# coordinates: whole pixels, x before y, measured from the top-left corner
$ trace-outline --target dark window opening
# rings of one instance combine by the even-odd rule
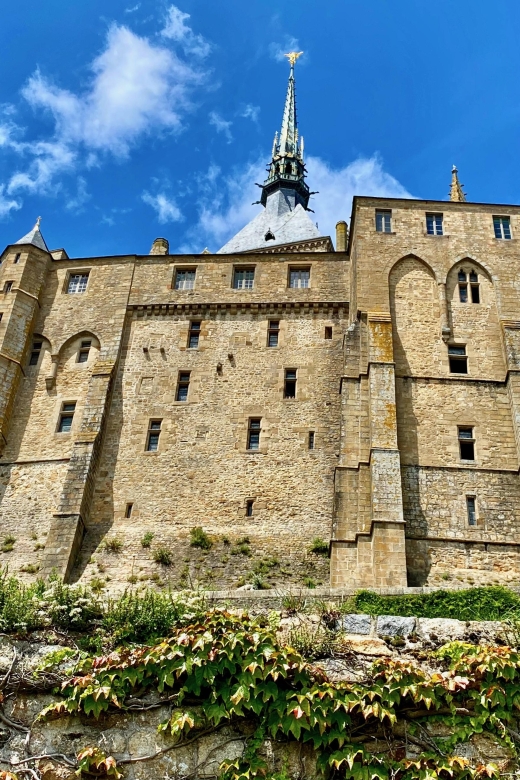
[[[59,419],[58,426],[58,432],[70,432],[72,427],[72,423],[75,410],[76,404],[75,402],[71,402],[67,403],[63,403],[62,408]]]
[[[465,345],[449,345],[448,348],[449,363],[450,373],[456,373],[467,374],[468,372],[466,350]]]
[[[376,232],[391,233],[391,210],[376,210],[375,214],[376,222]]]
[[[13,263],[14,264],[18,264],[19,262],[21,257],[21,253],[17,253],[14,258]]]
[[[291,163],[287,163],[285,167],[285,173],[289,175],[291,175],[293,171]]]
[[[191,321],[190,324],[188,338],[188,348],[196,348],[199,346],[199,342],[201,326],[201,321]]]
[[[264,239],[267,241],[274,240],[275,240],[275,235],[269,230],[265,235]]]
[[[460,302],[466,303],[468,300],[468,287],[466,283],[462,284],[463,283],[459,283],[459,296]]]
[[[327,340],[331,340],[332,338],[333,331],[332,326],[325,326],[325,331],[324,338]]]
[[[466,496],[467,513],[468,521],[468,525],[473,526],[477,525],[476,510],[476,496]]]
[[[458,275],[458,281],[461,282],[466,282],[467,280],[467,275],[464,270],[459,270]]]
[[[261,427],[261,418],[249,418],[248,429],[247,450],[259,450]]]
[[[475,459],[474,441],[473,432],[473,428],[460,427],[458,430],[458,434],[460,453],[461,460],[474,461]]]
[[[308,436],[308,449],[310,450],[314,450],[315,446],[315,432],[313,431],[309,431]]]
[[[129,502],[131,503],[127,503],[125,511],[125,518],[127,518],[127,519],[131,517],[133,508],[133,503]]]
[[[277,347],[279,340],[279,320],[269,320],[268,325],[268,332],[267,347]]]
[[[177,391],[176,396],[176,400],[184,402],[187,401],[190,381],[190,372],[179,372]]]
[[[296,398],[297,369],[286,369],[285,371],[284,394],[284,398],[288,399],[292,399]]]
[[[82,340],[80,348],[78,352],[77,361],[79,363],[84,363],[88,362],[91,345],[92,344],[91,340]]]
[[[470,273],[470,282],[473,283],[478,283],[478,276],[476,272],[472,270]]]
[[[480,302],[480,294],[479,285],[477,284],[472,284],[470,285],[471,291],[471,295],[472,303],[475,304],[479,304]]]
[[[3,312],[0,312],[0,323],[2,320],[3,316]]]
[[[247,517],[251,517],[253,516],[253,512],[254,500],[251,499],[246,501],[246,515]]]
[[[33,342],[32,350],[30,355],[29,364],[30,366],[34,366],[38,364],[40,356],[43,343],[38,341],[39,342]]]
[[[150,420],[148,428],[146,447],[146,451],[152,452],[156,452],[158,449],[159,440],[161,431],[162,420]]]
[[[4,287],[4,293],[8,293],[11,292],[13,285],[13,281],[6,281]]]

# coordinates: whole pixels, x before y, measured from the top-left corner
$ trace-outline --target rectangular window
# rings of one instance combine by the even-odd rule
[[[268,320],[268,330],[267,347],[277,347],[279,342],[279,320]]]
[[[66,403],[63,403],[59,419],[58,426],[58,432],[67,432],[67,433],[71,431],[72,423],[75,410],[76,404],[75,402],[70,402]]]
[[[258,450],[260,444],[261,422],[261,418],[249,418],[248,429],[247,450]]]
[[[13,285],[13,281],[6,281],[4,287],[4,293],[8,293],[11,292]]]
[[[32,349],[29,360],[29,365],[34,366],[38,364],[40,356],[43,343],[40,341],[34,341],[32,347]]]
[[[84,363],[88,362],[89,354],[91,346],[91,340],[82,340],[80,348],[78,352],[77,361],[79,363]]]
[[[67,293],[70,294],[82,293],[86,291],[89,275],[88,273],[81,273],[79,274],[70,274],[68,282]]]
[[[20,260],[21,256],[21,253],[17,253],[14,258],[13,260],[13,264],[18,264]]]
[[[473,428],[469,427],[458,427],[458,434],[460,454],[460,459],[468,461],[474,461],[475,459]]]
[[[443,235],[443,214],[426,214],[427,235]]]
[[[201,321],[191,321],[190,324],[188,336],[188,348],[193,349],[197,348],[199,346],[199,342],[201,325]]]
[[[133,502],[132,504],[131,502],[126,504],[125,514],[125,518],[129,519],[131,517],[133,509]]]
[[[174,288],[177,290],[189,290],[194,289],[196,273],[196,269],[195,268],[191,269],[176,269],[175,275],[175,279]]]
[[[495,238],[499,239],[510,240],[512,237],[511,232],[510,221],[510,217],[493,216],[493,222]]]
[[[253,289],[255,271],[254,267],[250,267],[246,268],[235,268],[233,276],[233,289]]]
[[[326,326],[325,328],[325,332],[324,336],[325,340],[332,340],[332,336],[333,332],[332,326]]]
[[[471,297],[472,303],[477,304],[481,303],[480,302],[480,294],[479,285],[477,284],[470,284],[471,293]]]
[[[310,267],[303,268],[289,268],[289,288],[309,288],[310,284]]]
[[[284,398],[288,398],[292,399],[296,398],[297,369],[286,369],[285,371],[284,394]]]
[[[177,390],[176,397],[176,401],[186,402],[188,398],[188,394],[190,381],[190,372],[179,372]]]
[[[467,374],[468,372],[466,350],[465,345],[449,345],[448,348],[449,364],[450,372],[453,373]]]
[[[252,517],[253,515],[254,500],[251,499],[246,501],[246,516],[248,517]]]
[[[476,496],[466,496],[467,515],[468,519],[468,525],[473,526],[477,525],[476,510]]]
[[[147,436],[146,447],[146,451],[151,452],[156,452],[158,449],[159,440],[161,431],[162,420],[152,419],[149,423]]]
[[[313,431],[309,431],[308,436],[308,449],[310,450],[314,450],[315,446],[315,432]]]
[[[376,210],[375,214],[376,224],[376,232],[391,233],[392,229],[391,222],[391,210]]]

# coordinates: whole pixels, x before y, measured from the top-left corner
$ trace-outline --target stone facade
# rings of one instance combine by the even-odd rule
[[[255,579],[267,585],[325,584],[329,579],[329,560],[310,550],[316,537],[330,543],[330,582],[333,587],[401,587],[444,582],[507,581],[520,577],[520,483],[518,477],[520,434],[520,320],[519,207],[465,203],[355,198],[347,246],[345,222],[338,225],[337,252],[325,236],[311,246],[304,241],[242,254],[169,255],[166,240],[155,242],[150,255],[69,259],[64,251],[50,253],[32,243],[7,246],[0,267],[0,537],[4,538],[2,561],[27,577],[58,571],[64,577],[125,587],[128,582],[156,580],[174,587],[197,583],[214,589],[240,586]],[[468,373],[450,371],[449,346],[465,346]],[[252,289],[234,289],[234,273],[242,268],[255,269]],[[495,239],[492,219],[509,216],[513,239]],[[191,530],[200,526],[214,543],[210,550],[191,546]],[[470,430],[474,459],[461,459],[459,429]],[[310,269],[309,287],[292,288],[288,281],[294,269]],[[428,235],[425,214],[443,214],[443,235]],[[76,404],[70,431],[58,432],[64,404]],[[250,420],[261,420],[258,450],[247,447]],[[193,289],[175,289],[179,272],[196,271]],[[89,274],[84,292],[69,292],[70,275]],[[146,451],[151,420],[161,425],[157,449]],[[287,369],[296,372],[296,397],[283,397]],[[376,209],[390,214],[391,232],[376,231]],[[190,374],[186,401],[177,399],[180,373]],[[269,322],[278,322],[278,345],[269,347]],[[190,326],[197,322],[198,344],[190,348]],[[157,562],[162,549],[170,553],[170,566]],[[83,342],[89,343],[87,360],[78,362]],[[461,301],[460,286],[468,287],[468,301]]]

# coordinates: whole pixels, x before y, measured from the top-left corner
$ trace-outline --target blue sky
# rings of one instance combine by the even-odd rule
[[[50,247],[65,247],[71,256],[147,253],[155,236],[168,237],[172,252],[217,250],[255,214],[259,192],[254,182],[263,180],[274,133],[280,126],[288,69],[282,53],[294,48],[305,52],[296,71],[300,131],[304,135],[310,188],[321,192],[311,201],[321,232],[329,235],[338,219],[349,218],[352,194],[406,196],[445,200],[449,186],[451,165],[456,162],[470,201],[520,203],[520,46],[520,4],[515,0],[437,0],[434,4],[416,0],[182,0],[175,4],[153,0],[90,0],[86,4],[64,0],[19,0],[2,8],[2,56],[0,62],[0,226],[2,247],[20,238],[41,214],[43,232]]]

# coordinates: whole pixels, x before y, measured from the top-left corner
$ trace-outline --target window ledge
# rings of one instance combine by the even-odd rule
[[[395,231],[388,232],[386,231],[379,231],[375,230],[376,235],[382,235],[391,236],[397,235],[397,232]]]
[[[494,235],[494,240],[505,243],[513,243],[518,242],[518,239],[512,238],[510,239],[498,238],[495,236]]]
[[[450,238],[450,234],[432,234],[425,232],[422,234],[426,237],[431,238],[442,239],[446,239]]]

